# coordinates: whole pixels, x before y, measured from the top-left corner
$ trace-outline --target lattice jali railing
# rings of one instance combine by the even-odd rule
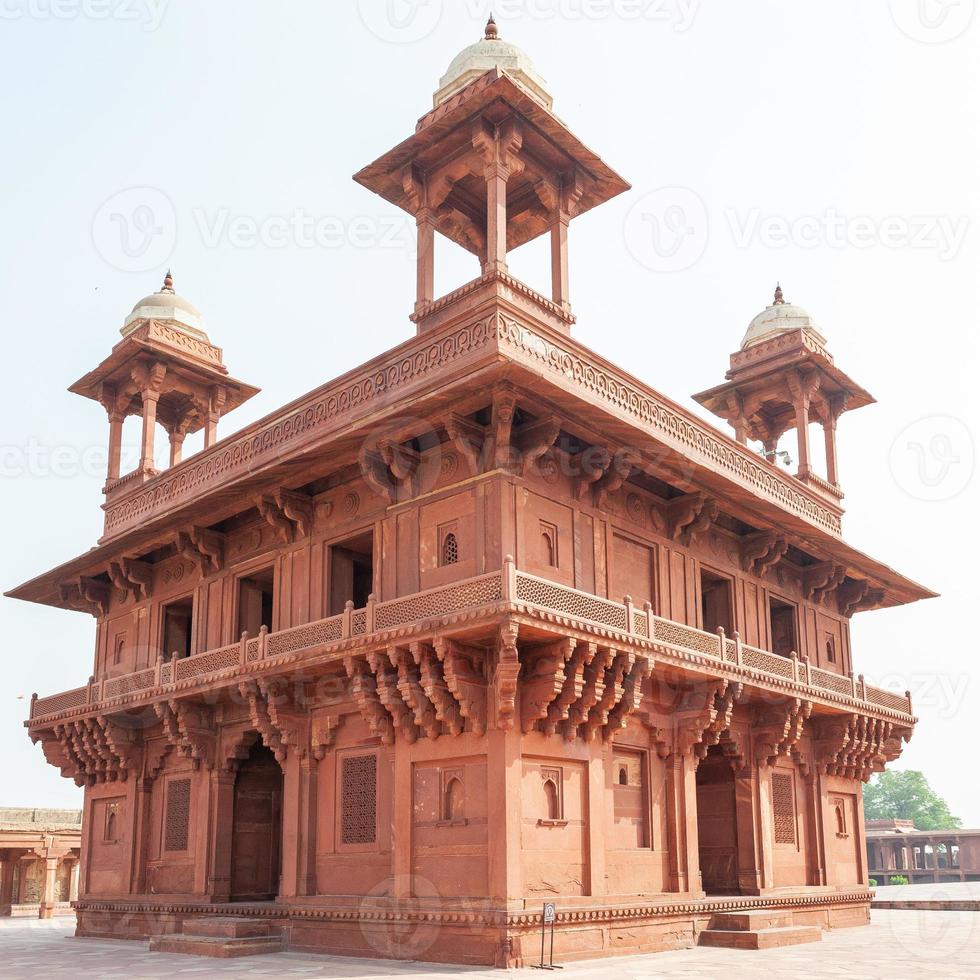
[[[272,657],[302,649],[314,647],[336,641],[343,637],[343,614],[326,619],[269,634],[266,645],[266,657]]]
[[[518,573],[516,577],[516,597],[518,601],[540,606],[622,631],[628,632],[626,604],[617,604],[593,595],[563,586],[523,573]]]
[[[885,690],[872,687],[866,687],[865,701],[890,710],[911,714],[912,708],[910,698]]]
[[[351,635],[364,635],[367,631],[367,614],[365,609],[354,611],[351,616]]]
[[[155,668],[149,668],[144,670],[111,679],[105,681],[102,690],[102,698],[107,699],[118,697],[151,687],[155,684],[156,678]]]
[[[811,668],[810,674],[812,686],[850,697],[854,697],[854,686],[852,680],[848,677],[823,670],[819,668]]]
[[[654,639],[672,646],[680,647],[700,653],[716,657],[720,655],[719,637],[715,635],[659,617],[654,618]]]
[[[234,644],[195,655],[178,661],[174,664],[175,670],[174,682],[185,680],[236,666],[240,663],[240,644]]]
[[[502,581],[500,573],[492,573],[474,579],[377,604],[374,610],[374,629],[381,630],[439,615],[444,615],[458,610],[485,605],[502,600]]]
[[[633,632],[640,636],[649,637],[649,633],[648,618],[645,612],[634,611],[633,616]]]
[[[754,647],[742,644],[742,664],[750,668],[779,676],[792,680],[796,680],[795,662],[788,658],[782,657]]]
[[[261,651],[258,638],[251,638],[246,641],[246,655],[245,657],[246,663],[251,663],[260,659],[261,657]]]
[[[726,661],[733,663],[737,663],[738,659],[738,644],[734,640],[725,638],[725,652],[724,656]]]
[[[88,686],[78,688],[37,699],[32,705],[32,717],[57,713],[82,707],[88,702]]]

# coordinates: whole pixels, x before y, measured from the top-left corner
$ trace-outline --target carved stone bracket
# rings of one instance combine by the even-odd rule
[[[381,739],[382,743],[388,745],[393,744],[395,737],[394,723],[390,714],[380,699],[376,680],[369,664],[364,658],[348,656],[344,661],[344,666],[351,683],[352,694],[362,716],[374,735]]]
[[[437,637],[432,645],[442,668],[446,686],[456,700],[460,716],[468,721],[473,732],[479,735],[485,734],[487,724],[487,689],[484,671],[485,655],[483,651],[463,644],[449,638]]]
[[[784,704],[766,707],[757,717],[753,730],[754,743],[754,756],[759,766],[773,766],[780,757],[791,757],[802,736],[805,722],[810,716],[813,707],[812,702],[800,699],[793,699]]]
[[[760,577],[765,575],[767,571],[781,560],[788,550],[789,544],[787,539],[774,530],[756,532],[748,535],[742,539],[740,546],[742,566],[745,570]]]
[[[718,679],[688,690],[684,698],[684,703],[675,714],[674,752],[683,755],[691,751],[698,760],[704,759],[710,747],[718,744],[723,733],[730,728],[733,710],[744,689],[742,683]]]
[[[175,536],[176,552],[195,563],[203,578],[218,572],[223,568],[224,545],[224,535],[219,532],[199,527],[192,527],[186,531],[178,531]]]
[[[521,685],[521,728],[524,733],[530,733],[541,720],[547,717],[552,704],[563,691],[566,678],[566,667],[576,649],[575,639],[562,639],[524,650],[524,674]]]
[[[149,563],[133,559],[124,558],[109,564],[109,577],[115,587],[131,595],[138,601],[150,598],[152,590],[153,576],[153,566]]]
[[[370,651],[365,658],[374,676],[378,698],[390,716],[396,733],[400,732],[410,744],[416,741],[420,733],[414,719],[413,712],[402,696],[398,683],[399,679],[397,668],[391,662],[386,651]]]
[[[831,561],[826,561],[809,567],[805,570],[803,580],[803,590],[805,599],[817,603],[822,602],[826,596],[834,592],[843,582],[846,576],[846,567]]]
[[[101,716],[54,725],[52,729],[32,735],[34,742],[40,741],[46,760],[60,769],[63,776],[70,778],[79,786],[126,780],[131,773],[137,773],[142,753],[142,748],[139,733],[122,727]]]
[[[396,671],[397,677],[396,686],[402,700],[412,714],[416,729],[430,739],[438,738],[441,733],[441,726],[437,711],[425,690],[421,677],[419,664],[415,660],[414,649],[390,645],[387,651],[389,662]]]
[[[97,618],[107,614],[109,607],[109,586],[95,579],[81,577],[73,582],[63,583],[59,586],[59,594],[63,603],[71,609],[89,613]]]
[[[673,540],[679,541],[686,546],[694,545],[709,529],[718,516],[719,508],[716,501],[703,492],[697,491],[676,497],[663,503],[654,502],[651,507],[651,518],[656,528]]]
[[[873,588],[868,580],[845,580],[837,590],[839,608],[842,615],[848,617],[859,611],[874,608],[880,605],[884,598],[884,590],[879,588]]]
[[[451,735],[458,735],[463,731],[464,722],[459,703],[447,684],[443,670],[443,659],[438,656],[435,649],[427,643],[415,642],[410,647],[412,658],[419,671],[419,681],[428,700],[433,707],[436,718]]]
[[[868,781],[872,773],[882,771],[886,763],[899,758],[903,743],[911,738],[911,728],[856,713],[849,716],[826,721],[814,728],[814,766],[827,774]]]
[[[313,502],[309,496],[280,488],[272,493],[260,495],[254,501],[256,508],[264,519],[272,526],[283,543],[288,544],[295,540],[298,531],[300,536],[307,536],[311,533],[313,524]]]
[[[517,644],[518,634],[518,627],[516,623],[507,621],[500,626],[491,679],[491,688],[493,697],[494,721],[498,729],[509,730],[514,727],[516,712],[517,684],[521,668]]]
[[[332,748],[336,740],[337,732],[343,720],[343,715],[337,714],[324,714],[316,717],[311,726],[310,747],[313,758],[318,762],[324,758],[328,750]]]
[[[190,759],[195,770],[203,766],[209,770],[214,767],[217,734],[211,709],[205,705],[194,702],[173,699],[169,701],[155,704],[154,709],[160,721],[165,738],[180,756]]]

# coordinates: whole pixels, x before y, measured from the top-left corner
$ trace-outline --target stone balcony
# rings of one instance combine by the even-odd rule
[[[860,714],[909,728],[915,722],[910,698],[866,685],[862,676],[847,676],[813,667],[803,658],[782,656],[742,643],[737,633],[732,637],[710,633],[654,615],[650,608],[637,608],[628,598],[618,603],[519,571],[509,559],[504,569],[437,588],[356,609],[350,603],[343,614],[250,638],[181,659],[159,660],[157,665],[41,698],[34,696],[27,726],[33,735],[78,719],[120,714],[132,709],[236,687],[243,682],[279,677],[300,670],[325,673],[338,663],[385,647],[446,636],[473,640],[488,636],[504,618],[515,621],[523,632],[545,638],[573,635],[643,657],[653,673],[668,670],[683,678],[719,679],[744,684],[749,690],[809,700],[817,711],[834,714]]]

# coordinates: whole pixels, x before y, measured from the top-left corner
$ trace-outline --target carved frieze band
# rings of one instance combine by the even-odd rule
[[[647,426],[684,451],[731,476],[784,507],[832,533],[840,534],[840,516],[798,489],[791,478],[782,476],[722,435],[580,353],[561,347],[515,320],[495,314],[418,347],[392,363],[315,394],[306,403],[258,431],[205,452],[106,508],[106,535],[112,534],[158,510],[196,493],[206,485],[255,468],[257,463],[282,454],[284,446],[301,442],[312,433],[358,414],[366,403],[421,379],[494,341],[539,366],[544,366],[564,386],[572,385]]]

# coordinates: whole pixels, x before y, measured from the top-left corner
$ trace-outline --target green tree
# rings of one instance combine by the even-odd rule
[[[875,775],[864,791],[865,819],[899,819],[912,820],[917,830],[940,830],[960,828],[963,821],[951,814],[948,804],[931,789],[923,773],[919,771],[908,770],[904,771],[888,771]]]

